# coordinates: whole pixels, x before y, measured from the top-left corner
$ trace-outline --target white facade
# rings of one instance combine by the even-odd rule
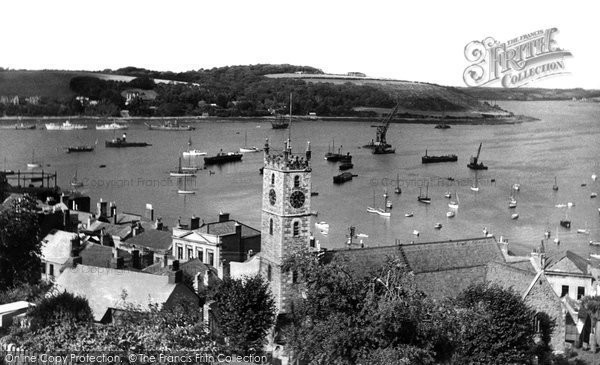
[[[194,230],[184,229],[175,227],[173,230],[173,238],[172,253],[173,257],[181,262],[185,262],[195,258],[199,258],[204,263],[211,265],[217,269],[219,278],[223,279],[223,267],[221,257],[221,241],[220,236],[200,233]]]

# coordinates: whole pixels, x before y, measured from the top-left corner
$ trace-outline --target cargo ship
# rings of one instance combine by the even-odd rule
[[[127,137],[126,133],[124,133],[121,138],[116,138],[109,141],[105,141],[105,147],[110,148],[114,148],[135,147],[142,147],[151,146],[151,144],[144,142],[131,142],[127,141]]]
[[[241,161],[243,154],[239,153],[232,152],[224,153],[221,149],[218,154],[214,156],[204,157],[204,161],[205,165],[224,164],[224,163]]]
[[[451,154],[452,155],[433,156],[429,156],[426,149],[426,151],[425,156],[422,156],[422,163],[424,164],[429,163],[450,162],[456,162],[458,158],[457,155]]]

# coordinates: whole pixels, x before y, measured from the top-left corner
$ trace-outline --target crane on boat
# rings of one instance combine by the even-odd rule
[[[377,128],[376,132],[376,136],[375,140],[372,140],[369,144],[364,146],[365,148],[369,148],[373,149],[373,154],[384,154],[395,153],[395,149],[393,149],[391,145],[387,143],[386,136],[391,121],[398,110],[400,106],[400,103],[397,103],[393,110],[390,112],[380,124],[375,126]]]
[[[475,157],[471,156],[470,161],[467,165],[470,169],[477,170],[486,170],[489,168],[486,166],[481,162],[479,162],[479,159],[482,146],[481,142],[477,152],[477,156]]]

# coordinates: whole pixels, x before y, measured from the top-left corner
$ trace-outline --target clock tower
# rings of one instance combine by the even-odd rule
[[[311,216],[310,206],[311,192],[310,141],[304,155],[293,155],[290,140],[286,141],[282,152],[271,151],[267,138],[264,151],[263,191],[261,226],[261,255],[260,272],[269,282],[279,313],[289,313],[291,300],[295,294],[296,275],[292,272],[283,270],[282,265],[287,253],[300,249],[308,249],[310,242]]]

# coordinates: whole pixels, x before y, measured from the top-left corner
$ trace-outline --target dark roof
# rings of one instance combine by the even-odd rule
[[[487,264],[485,278],[487,283],[488,282],[494,283],[506,289],[511,288],[519,295],[525,295],[533,280],[536,276],[536,273],[518,268],[511,265],[493,262]]]
[[[79,255],[82,259],[82,264],[89,266],[109,268],[113,254],[113,247],[105,246],[100,245],[89,242],[81,251],[80,249]],[[117,249],[117,253],[118,257],[123,257],[124,261],[130,262],[131,258],[131,254],[123,250]]]
[[[418,288],[430,296],[436,298],[455,295],[473,283],[483,282],[485,278],[486,266],[489,262],[505,262],[504,257],[494,237],[479,238],[388,246],[328,251],[326,257],[341,257],[347,259],[354,270],[367,273],[382,266],[390,258],[399,258],[415,275],[415,281]]]
[[[208,264],[201,262],[198,258],[194,258],[179,265],[180,270],[189,275],[194,276],[199,273],[203,273],[208,271],[212,271],[216,276],[217,270]],[[172,265],[163,266],[163,262],[158,262],[154,264],[147,267],[142,270],[144,272],[150,273],[158,275],[167,275],[172,269]]]
[[[126,241],[127,245],[138,247],[145,247],[150,249],[154,251],[164,251],[169,250],[172,244],[172,234],[170,231],[166,231],[153,229],[149,229],[140,233],[135,236],[130,238]]]
[[[566,254],[548,267],[545,271],[552,272],[557,272],[575,274],[589,274],[588,267],[589,261],[582,257],[571,251],[566,251]]]
[[[259,231],[246,225],[234,220],[227,220],[229,221],[219,222],[206,223],[197,229],[198,233],[203,233],[222,236],[223,235],[231,234],[235,233],[236,229],[235,228],[238,223],[241,227],[241,237],[244,238],[256,236],[261,234]]]

